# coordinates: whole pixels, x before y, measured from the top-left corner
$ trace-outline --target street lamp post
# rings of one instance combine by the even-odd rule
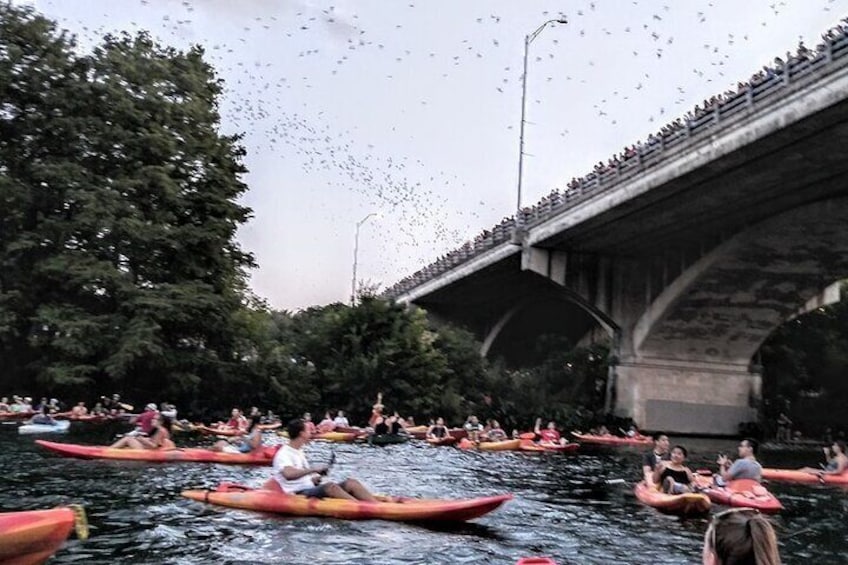
[[[354,254],[353,258],[351,300],[351,306],[355,305],[356,297],[356,283],[357,277],[358,255],[358,247],[359,235],[361,226],[367,222],[372,217],[379,216],[378,212],[373,212],[366,215],[366,216],[356,223],[355,236]]]
[[[521,213],[522,187],[523,171],[524,143],[524,138],[526,107],[527,78],[528,68],[528,53],[530,44],[536,39],[548,25],[554,23],[567,24],[567,20],[563,17],[549,20],[540,25],[534,32],[525,36],[522,84],[522,96],[519,149],[518,180],[517,196],[516,219],[517,225],[520,225],[522,220]]]

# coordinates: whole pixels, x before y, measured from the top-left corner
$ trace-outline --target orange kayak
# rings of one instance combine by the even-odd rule
[[[351,432],[338,432],[334,431],[332,432],[328,432],[316,434],[311,437],[316,440],[321,440],[335,442],[353,442],[358,436],[358,434]]]
[[[319,499],[287,494],[270,490],[248,488],[243,486],[224,483],[215,490],[188,490],[182,492],[182,496],[194,500],[227,507],[298,516],[320,516],[351,520],[374,519],[398,521],[434,521],[439,522],[472,520],[491,512],[512,498],[511,494],[461,500],[415,499],[395,499],[372,502],[325,498]]]
[[[459,440],[452,436],[448,435],[441,438],[427,438],[426,441],[429,444],[435,446],[449,446],[455,444]]]
[[[237,428],[225,427],[219,427],[215,428],[200,424],[202,425],[196,425],[194,429],[205,435],[216,435],[228,437],[233,437],[243,435],[245,435],[245,431]]]
[[[622,446],[645,446],[652,445],[653,441],[651,437],[644,436],[626,437],[615,436],[611,434],[605,435],[600,435],[584,434],[577,432],[570,433],[582,443],[587,443],[603,445]]]
[[[77,523],[79,539],[87,538],[87,527],[85,523],[85,515],[81,508],[63,507],[47,510],[0,513],[0,563],[7,565],[26,565],[43,563],[61,547],[68,536],[72,527]]]
[[[483,451],[512,451],[520,449],[521,439],[498,441],[488,441],[480,442],[476,444],[466,438],[461,440],[458,446],[462,449],[477,449]]]
[[[763,468],[762,473],[763,480],[764,479],[782,482],[837,485],[848,485],[848,471],[841,474],[818,474],[808,473],[798,470],[767,468]]]
[[[266,447],[260,452],[253,454],[240,454],[220,452],[199,448],[165,449],[115,449],[104,446],[91,446],[53,442],[36,439],[36,443],[49,450],[64,456],[86,459],[103,459],[154,462],[197,462],[258,465],[270,465],[278,447]]]
[[[654,486],[648,487],[643,480],[634,487],[635,496],[643,503],[665,513],[681,515],[697,515],[709,512],[711,505],[711,501],[705,494],[697,493],[673,494],[666,494]]]
[[[750,479],[741,479],[730,481],[724,486],[715,485],[712,476],[705,476],[695,474],[697,484],[702,488],[702,492],[709,497],[712,502],[734,507],[754,508],[765,513],[775,513],[783,510],[783,505],[777,498],[758,482]]]
[[[566,443],[565,445],[557,444],[552,444],[538,443],[527,440],[521,440],[520,449],[521,451],[532,452],[557,452],[561,453],[575,451],[579,448],[579,443]]]

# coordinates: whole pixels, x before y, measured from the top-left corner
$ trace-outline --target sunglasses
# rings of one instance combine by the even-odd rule
[[[716,526],[727,517],[734,514],[747,514],[752,518],[760,515],[760,511],[753,508],[740,507],[738,508],[732,508],[715,514],[712,519],[707,531],[706,536],[709,541],[710,548],[714,551],[716,550]]]

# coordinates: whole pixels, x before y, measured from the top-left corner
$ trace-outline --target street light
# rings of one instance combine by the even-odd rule
[[[526,106],[527,72],[528,74],[528,53],[530,44],[537,38],[548,25],[554,23],[567,24],[567,20],[563,17],[561,18],[548,20],[541,25],[533,32],[525,36],[524,53],[524,59],[522,81],[522,101],[521,112],[520,135],[518,182],[517,197],[516,220],[517,225],[521,223],[521,206],[523,167],[524,145],[524,137]]]
[[[380,218],[380,214],[376,212],[371,212],[359,221],[356,223],[354,252],[353,261],[353,267],[351,301],[351,306],[355,305],[356,295],[356,284],[358,260],[358,247],[359,235],[361,226],[367,222],[372,217]]]

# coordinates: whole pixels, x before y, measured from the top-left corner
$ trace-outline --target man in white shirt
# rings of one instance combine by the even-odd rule
[[[314,498],[334,498],[367,501],[372,502],[376,501],[375,497],[357,480],[349,478],[339,484],[329,482],[321,483],[321,477],[329,471],[329,465],[322,465],[310,466],[302,449],[311,439],[310,432],[306,429],[304,420],[300,419],[290,421],[287,427],[290,439],[289,444],[282,446],[277,452],[273,460],[272,477],[283,491],[290,494],[297,494]]]

